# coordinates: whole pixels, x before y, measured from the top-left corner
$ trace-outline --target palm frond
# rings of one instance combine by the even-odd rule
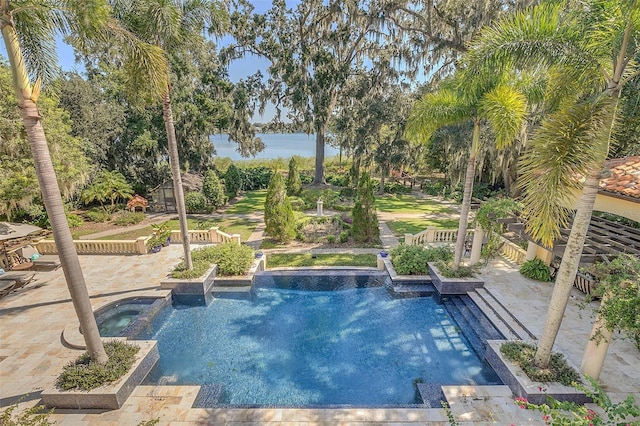
[[[121,27],[117,22],[111,21],[107,26],[112,38],[117,40],[117,44],[122,50],[124,59],[123,64],[127,77],[127,85],[133,96],[147,95],[152,98],[158,99],[167,92],[169,81],[169,65],[163,49],[158,46],[143,42],[134,34]]]
[[[527,115],[527,102],[525,96],[520,92],[514,88],[507,85],[500,85],[488,93],[482,98],[479,109],[481,116],[489,121],[496,135],[496,145],[498,149],[502,149],[511,144],[516,136],[519,134]]]
[[[612,124],[613,100],[604,97],[573,104],[551,115],[535,134],[528,149],[522,157],[519,166],[521,173],[518,183],[524,194],[523,203],[524,207],[523,215],[527,222],[526,231],[535,239],[550,247],[560,235],[560,228],[567,226],[570,210],[572,190],[580,189],[579,176],[586,176],[588,171],[603,160],[606,156],[610,142],[609,131]]]
[[[11,2],[13,16],[16,31],[21,48],[26,67],[30,74],[30,80],[35,81],[39,76],[45,84],[55,81],[60,75],[56,50],[55,36],[58,29],[66,27],[64,15],[49,2],[38,0]]]
[[[444,89],[437,92],[427,94],[415,104],[408,119],[406,132],[407,138],[413,142],[426,142],[437,129],[446,125],[457,124],[469,120],[473,117],[473,109],[470,105],[466,104],[463,98],[456,92],[448,89]]]
[[[571,74],[574,79],[587,79],[591,81],[596,75],[602,78],[600,67],[602,58],[596,56],[589,49],[585,48],[583,27],[580,27],[576,14],[569,9],[565,12],[565,2],[544,2],[532,8],[507,16],[490,26],[484,28],[479,38],[474,41],[466,58],[466,62],[470,68],[501,70],[507,68],[516,63],[523,68],[535,68],[541,66],[562,66],[565,72]]]
[[[144,18],[141,23],[143,30],[139,35],[143,35],[144,39],[150,43],[159,45],[166,49],[169,46],[181,42],[183,32],[181,28],[181,10],[174,0],[153,0],[155,1],[141,2],[144,11],[143,14]]]

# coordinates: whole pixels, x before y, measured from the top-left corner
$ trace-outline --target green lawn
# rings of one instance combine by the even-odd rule
[[[249,237],[257,225],[257,221],[253,221],[243,218],[226,218],[222,220],[209,220],[205,222],[191,218],[187,218],[189,230],[203,229],[216,226],[220,228],[220,230],[229,234],[239,233],[241,237],[241,241],[246,241]],[[151,225],[141,229],[126,231],[118,234],[104,237],[99,239],[106,240],[127,240],[136,239],[141,236],[149,236],[153,231]],[[179,220],[174,219],[167,221],[170,230],[180,230]]]
[[[456,229],[458,226],[458,220],[450,219],[406,219],[390,221],[386,222],[393,233],[398,237],[403,237],[405,233],[415,234],[424,230],[428,227],[445,228],[449,228]]]
[[[355,255],[349,254],[319,254],[313,259],[310,254],[273,253],[267,256],[267,268],[284,267],[298,267],[321,266],[348,266],[377,267],[376,254],[359,254]]]
[[[432,200],[423,199],[419,199],[411,195],[387,195],[376,198],[376,207],[378,211],[394,213],[453,213],[452,209],[437,202]]]
[[[246,214],[256,212],[263,212],[266,198],[267,190],[261,190],[259,191],[253,191],[245,192],[243,197],[223,211],[226,214]]]

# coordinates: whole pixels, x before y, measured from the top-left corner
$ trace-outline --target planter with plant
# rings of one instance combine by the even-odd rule
[[[129,342],[115,340],[105,343],[104,347],[109,358],[106,364],[99,364],[92,362],[86,352],[63,368],[62,374],[58,378],[54,387],[44,390],[41,396],[45,405],[49,407],[83,409],[119,409],[132,392],[134,388],[140,384],[159,359],[159,354],[156,341],[135,341],[135,345]]]
[[[486,359],[502,380],[517,397],[524,398],[534,404],[543,404],[549,396],[561,401],[572,401],[576,403],[582,403],[591,402],[584,391],[575,388],[575,384],[583,383],[583,378],[571,364],[560,353],[553,353],[548,368],[540,368],[536,367],[533,359],[537,348],[533,345],[520,341],[508,341],[488,340],[487,344]]]
[[[152,224],[153,232],[153,236],[157,237],[157,240],[160,241],[162,246],[168,246],[171,241],[171,230],[166,222],[159,224]]]

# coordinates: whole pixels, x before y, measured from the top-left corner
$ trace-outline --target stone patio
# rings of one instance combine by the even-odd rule
[[[48,272],[37,272],[36,281],[0,300],[0,406],[7,406],[21,399],[21,408],[38,404],[40,390],[52,385],[62,366],[77,357],[81,351],[66,348],[60,343],[62,330],[77,323],[61,269]],[[49,419],[63,425],[134,425],[146,420],[159,419],[161,424],[298,425],[326,424],[330,425],[397,424],[449,424],[444,409],[435,408],[373,409],[213,409],[191,408],[198,392],[198,386],[139,386],[121,409],[108,411],[94,410],[57,410]],[[93,306],[97,308],[119,299],[138,296],[165,296],[168,291],[160,289],[160,283],[181,257],[182,246],[173,245],[156,254],[136,256],[80,256]],[[551,284],[534,282],[522,277],[513,263],[498,258],[489,264],[482,275],[486,288],[537,337],[541,333],[552,288]],[[452,412],[461,424],[542,424],[540,413],[519,409],[505,385],[484,387],[447,387],[446,392]],[[605,389],[614,400],[622,399],[631,392],[640,402],[640,354],[631,342],[618,340],[612,343],[601,377]],[[575,364],[579,366],[591,326],[591,313],[577,309],[585,295],[574,289],[556,345]]]

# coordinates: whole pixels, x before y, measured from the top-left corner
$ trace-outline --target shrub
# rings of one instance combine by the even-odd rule
[[[327,174],[326,179],[327,183],[330,184],[337,186],[344,187],[348,186],[349,180],[349,176],[346,174]]]
[[[447,278],[462,278],[473,277],[475,274],[475,269],[472,267],[460,266],[456,269],[451,268],[447,262],[443,261],[436,262],[436,266],[442,275]]]
[[[552,280],[549,268],[542,260],[538,259],[534,259],[526,261],[522,264],[519,271],[522,275],[526,277],[537,281],[548,282]]]
[[[391,258],[394,268],[399,275],[425,275],[428,273],[427,262],[432,262],[440,260],[447,261],[453,259],[453,253],[449,248],[443,247],[425,248],[421,246],[401,244],[391,249]]]
[[[375,205],[375,201],[372,183],[368,173],[364,172],[361,176],[358,186],[357,194],[355,204],[352,211],[353,221],[352,235],[354,240],[359,243],[374,243],[379,241],[379,232],[378,223]]]
[[[144,213],[140,212],[124,212],[121,216],[117,217],[114,221],[115,224],[121,226],[126,226],[139,223],[143,221],[145,217]]]
[[[66,215],[68,224],[70,228],[73,228],[81,226],[84,222],[81,217],[75,214],[71,214],[67,213]]]
[[[126,342],[118,341],[113,341],[103,344],[108,357],[108,361],[104,364],[100,364],[92,362],[87,351],[75,361],[73,361],[64,367],[63,371],[56,381],[56,388],[63,390],[81,390],[88,391],[95,388],[112,383],[126,374],[132,366],[135,360],[135,355],[139,352],[139,347]]]
[[[399,194],[410,194],[412,190],[411,186],[406,186],[401,183],[397,182],[386,182],[384,188],[384,192],[386,193]]]
[[[345,243],[348,241],[350,234],[351,233],[347,230],[340,232],[339,239],[340,243]]]
[[[218,265],[218,274],[222,276],[237,275],[241,275],[246,273],[253,262],[254,256],[254,251],[251,247],[244,245],[239,245],[235,243],[227,243],[213,247],[210,252],[211,261]]]
[[[240,190],[242,186],[242,177],[240,172],[238,168],[232,163],[227,170],[224,178],[225,180],[225,188],[227,196],[231,199],[235,198]]]
[[[598,315],[605,320],[606,327],[611,330],[624,330],[630,339],[635,339],[636,346],[640,349],[640,257],[627,254],[621,254],[608,264],[598,263],[591,268],[591,273],[599,277],[599,284],[594,295],[602,296],[605,301],[598,306]]]
[[[302,184],[299,171],[297,162],[295,158],[296,157],[292,157],[289,162],[288,176],[286,182],[286,191],[288,196],[297,195],[301,192],[302,188]]]
[[[331,244],[335,243],[336,239],[336,236],[334,235],[328,235],[327,238],[327,243]]]
[[[291,205],[286,194],[284,182],[282,175],[276,172],[271,180],[266,196],[264,217],[265,219],[265,233],[277,241],[284,243],[289,242],[295,235],[295,219]]]
[[[557,353],[553,353],[548,368],[540,368],[535,365],[534,360],[536,350],[536,346],[522,342],[507,342],[502,344],[500,350],[503,355],[509,360],[520,367],[531,380],[545,383],[552,382],[558,382],[569,387],[574,383],[581,383],[581,379],[578,373],[571,367],[567,363],[562,354]]]
[[[90,221],[99,223],[106,222],[110,221],[112,217],[111,213],[102,209],[92,209],[86,212],[86,216]]]
[[[206,198],[204,194],[198,191],[194,191],[185,193],[185,206],[187,213],[195,213],[202,212],[206,210],[207,202]]]
[[[209,169],[205,174],[203,182],[203,188],[202,190],[205,198],[209,205],[216,209],[224,205],[226,201],[224,186],[220,180],[217,173],[214,169]]]
[[[23,410],[19,412],[15,412],[18,408],[18,402],[8,406],[0,412],[0,425],[5,426],[46,426],[56,424],[49,421],[49,416],[55,411],[52,409],[45,411],[46,407],[43,405],[37,405]]]
[[[245,191],[253,191],[267,188],[270,182],[273,172],[271,168],[265,167],[252,167],[250,168],[246,168],[240,169],[242,178],[242,184],[241,189]]]

